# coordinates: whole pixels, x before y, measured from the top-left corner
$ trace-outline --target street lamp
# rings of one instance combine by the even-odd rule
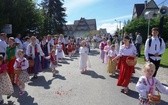
[[[148,29],[147,34],[149,37],[150,25],[150,21],[153,17],[154,13],[154,11],[149,11],[145,12],[145,19],[148,19]]]

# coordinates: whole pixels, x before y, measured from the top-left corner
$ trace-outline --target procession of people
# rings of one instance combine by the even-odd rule
[[[19,33],[16,38],[12,37],[8,38],[5,33],[1,33],[0,36],[0,85],[0,101],[0,105],[3,103],[2,95],[7,95],[7,99],[11,97],[14,91],[13,86],[16,85],[19,87],[19,95],[23,95],[26,90],[25,84],[30,80],[30,76],[33,79],[38,79],[39,72],[46,70],[51,69],[53,76],[59,74],[59,70],[57,69],[58,63],[66,61],[65,57],[69,57],[71,59],[75,54],[79,54],[79,69],[81,74],[85,74],[90,67],[92,62],[90,62],[89,57],[90,49],[98,48],[100,52],[100,61],[106,65],[107,65],[107,72],[111,77],[115,77],[118,73],[118,81],[116,85],[122,87],[121,92],[125,94],[129,94],[129,85],[131,78],[135,72],[135,66],[137,62],[137,57],[141,56],[140,50],[140,46],[142,43],[142,39],[138,33],[135,43],[128,34],[123,36],[122,40],[118,38],[118,35],[113,35],[113,37],[106,35],[96,35],[92,37],[80,38],[71,37],[65,36],[61,34],[57,36],[47,35],[40,38],[35,37],[37,36],[25,36],[22,41]],[[165,44],[162,38],[158,37],[159,31],[158,33],[158,28],[152,28],[152,38],[147,40],[145,44],[145,55],[146,61],[150,64],[146,64],[144,70],[152,69],[152,78],[150,75],[150,81],[154,78],[156,86],[160,89],[161,92],[168,93],[168,87],[161,86],[160,82],[155,79],[160,63],[161,57],[165,50]],[[148,93],[144,95],[141,90],[141,77],[136,86],[137,90],[140,95],[140,105],[151,105],[148,99],[148,94],[155,94],[150,92],[150,84],[145,85],[147,90],[144,90]],[[157,41],[153,40],[156,39]],[[145,78],[149,77],[142,77]]]

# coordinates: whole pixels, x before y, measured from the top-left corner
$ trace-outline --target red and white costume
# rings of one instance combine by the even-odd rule
[[[128,87],[128,85],[130,81],[130,79],[134,70],[134,66],[128,66],[126,63],[126,61],[127,57],[134,56],[135,56],[137,52],[136,51],[136,47],[132,44],[128,45],[130,46],[126,46],[124,45],[126,44],[122,45],[117,56],[121,57],[120,58],[120,66],[119,64],[120,71],[117,85],[119,86]],[[134,60],[134,57],[133,58]]]

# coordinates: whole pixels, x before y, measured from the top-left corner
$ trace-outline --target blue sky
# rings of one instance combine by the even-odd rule
[[[126,21],[132,18],[133,6],[137,3],[144,3],[145,0],[64,0],[64,8],[65,6],[67,10],[66,12],[67,16],[66,19],[68,22],[68,24],[71,24],[75,21],[73,20],[78,20],[82,17],[88,19],[96,19],[97,24],[97,28],[106,28],[108,32],[113,33],[116,29],[118,24],[118,28],[119,26],[119,21],[121,21],[121,26],[123,25],[124,21]],[[156,4],[158,4],[163,3],[159,6],[165,5],[168,5],[168,0],[155,0]],[[40,2],[43,0],[38,0],[36,1]],[[164,1],[166,1],[167,2],[161,3]],[[118,21],[115,21],[116,20]]]

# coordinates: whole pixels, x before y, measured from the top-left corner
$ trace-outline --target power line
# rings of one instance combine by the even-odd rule
[[[167,0],[164,0],[164,1],[158,4],[158,6],[159,6],[165,3]]]

